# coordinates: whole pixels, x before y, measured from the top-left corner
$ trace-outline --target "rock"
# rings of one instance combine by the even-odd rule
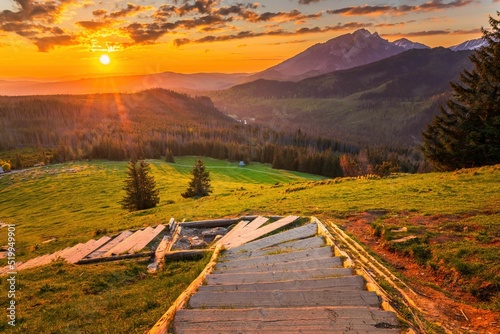
[[[194,237],[191,241],[190,249],[203,249],[207,248],[207,243],[205,241],[198,239],[194,239]]]
[[[215,237],[218,235],[224,235],[227,233],[227,229],[223,227],[215,227],[217,228],[210,229],[202,232],[202,236],[205,238],[206,237]]]
[[[408,231],[407,227],[403,227],[395,230],[391,230],[391,232],[396,233],[403,233]]]

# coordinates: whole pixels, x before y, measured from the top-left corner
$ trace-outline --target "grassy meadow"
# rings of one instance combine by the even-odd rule
[[[212,179],[213,195],[200,199],[184,199],[180,194],[186,189],[196,157],[177,157],[175,165],[161,160],[149,160],[160,194],[160,204],[155,208],[139,212],[129,212],[121,209],[119,203],[124,194],[123,187],[127,163],[103,161],[79,162],[51,165],[0,176],[0,222],[16,224],[17,259],[22,261],[85,241],[104,233],[110,235],[123,230],[166,223],[173,216],[179,221],[251,214],[297,214],[305,216],[314,215],[322,219],[341,220],[350,215],[371,210],[384,210],[389,213],[374,225],[386,239],[391,239],[389,231],[395,226],[383,220],[402,211],[425,217],[444,217],[444,222],[433,230],[425,231],[426,226],[417,226],[424,241],[403,251],[418,259],[419,250],[430,250],[437,259],[424,258],[422,264],[454,268],[465,277],[496,289],[500,286],[500,252],[498,247],[500,220],[500,165],[447,173],[436,173],[409,175],[395,175],[388,178],[358,178],[328,179],[312,175],[271,169],[268,165],[253,163],[245,167],[238,167],[237,163],[203,158]],[[18,332],[57,333],[74,333],[77,328],[83,332],[120,333],[122,328],[127,328],[127,333],[140,333],[154,324],[176,296],[200,271],[207,259],[198,262],[173,264],[157,276],[145,276],[147,262],[136,261],[77,266],[58,263],[18,273],[20,327]],[[498,298],[494,298],[482,307],[500,310]],[[455,232],[453,238],[435,239],[444,231]],[[479,270],[476,264],[485,258],[489,270]],[[1,229],[0,242],[5,243],[5,229]],[[1,294],[0,305],[6,304],[7,298]],[[7,290],[6,283],[2,281],[0,289]],[[6,259],[0,259],[0,265],[5,265]],[[44,243],[53,238],[57,240]]]

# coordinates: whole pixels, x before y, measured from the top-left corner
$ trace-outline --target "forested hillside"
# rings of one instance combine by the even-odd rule
[[[420,168],[422,163],[421,157],[410,150],[392,150],[384,148],[363,149],[343,141],[309,135],[300,130],[299,126],[281,130],[255,125],[245,125],[223,114],[215,108],[210,99],[205,97],[192,97],[170,91],[156,89],[133,94],[106,94],[67,96],[0,97],[0,159],[10,160],[13,168],[29,167],[36,163],[59,162],[87,159],[125,160],[132,158],[158,158],[166,156],[196,155],[238,161],[271,163],[274,168],[293,170],[328,176],[357,175],[369,173],[387,174],[392,171],[414,172]],[[32,154],[23,154],[28,148]]]
[[[254,119],[258,123],[278,122],[283,124],[300,123],[304,129],[313,131],[325,136],[335,136],[364,145],[414,146],[420,143],[420,133],[439,110],[439,106],[451,90],[449,83],[458,79],[461,72],[472,67],[469,57],[472,51],[455,52],[442,48],[431,49],[411,50],[377,62],[347,70],[334,72],[296,82],[285,82],[262,80],[237,86],[211,95],[217,107],[225,112],[234,114],[241,118]]]

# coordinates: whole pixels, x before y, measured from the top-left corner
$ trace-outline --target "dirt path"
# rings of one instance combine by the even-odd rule
[[[463,292],[455,286],[445,283],[445,277],[436,273],[429,268],[424,268],[417,264],[410,258],[388,251],[373,234],[373,230],[370,224],[378,218],[381,213],[364,213],[351,216],[344,220],[335,221],[335,223],[342,227],[349,233],[357,238],[359,242],[367,246],[406,277],[413,289],[420,294],[414,298],[421,308],[428,312],[427,320],[438,323],[453,333],[476,333],[493,334],[500,333],[500,313],[481,309],[473,306],[475,299],[471,294]],[[413,219],[426,219],[433,224],[437,224],[439,219],[414,215]],[[430,286],[440,287],[441,292]]]

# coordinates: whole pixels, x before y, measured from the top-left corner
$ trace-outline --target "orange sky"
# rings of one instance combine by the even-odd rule
[[[479,29],[488,26],[488,15],[494,15],[500,8],[500,0],[474,1],[470,0],[394,1],[383,4],[373,1],[311,0],[268,0],[250,3],[224,0],[133,1],[55,0],[3,0],[0,4],[0,78],[9,79],[31,78],[48,79],[88,77],[98,75],[131,74],[148,74],[169,71],[184,73],[209,72],[254,72],[266,69],[302,51],[312,45],[364,27],[391,41],[403,37],[432,46],[449,46],[482,36]],[[112,62],[108,65],[100,64],[99,57],[108,53]]]

